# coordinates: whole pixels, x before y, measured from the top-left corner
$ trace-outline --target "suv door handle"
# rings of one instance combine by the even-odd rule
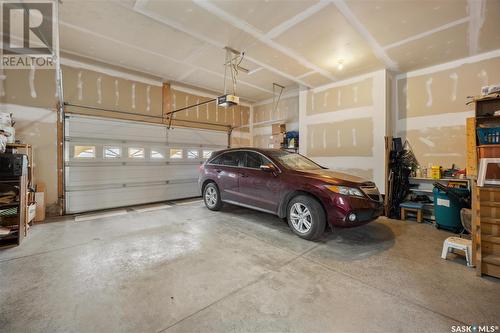
[[[221,169],[217,169],[215,170],[217,173],[221,173],[223,171]]]

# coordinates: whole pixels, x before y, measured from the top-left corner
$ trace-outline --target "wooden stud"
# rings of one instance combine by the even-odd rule
[[[171,99],[172,101],[171,94],[171,87],[169,83],[165,82],[164,81],[162,88],[162,113],[163,121],[162,121],[164,124],[168,124],[168,120],[167,116],[172,109]]]

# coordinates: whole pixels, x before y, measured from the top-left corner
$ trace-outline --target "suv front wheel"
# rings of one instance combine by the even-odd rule
[[[326,216],[322,206],[315,198],[305,195],[300,195],[295,197],[289,202],[287,210],[287,217],[288,223],[293,232],[302,238],[309,240],[315,240],[321,237],[324,231],[326,222]]]
[[[204,202],[207,208],[211,210],[216,211],[220,210],[222,207],[222,203],[219,190],[216,184],[212,182],[205,186],[203,192],[203,196]]]

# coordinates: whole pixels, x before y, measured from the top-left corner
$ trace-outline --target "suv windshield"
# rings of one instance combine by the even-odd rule
[[[292,153],[284,151],[273,151],[270,155],[277,160],[284,166],[289,169],[298,170],[313,170],[322,169],[322,167],[305,157],[301,155],[296,153]]]

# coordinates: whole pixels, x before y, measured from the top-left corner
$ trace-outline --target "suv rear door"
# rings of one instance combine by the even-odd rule
[[[216,182],[219,188],[222,200],[238,201],[238,181],[241,168],[240,168],[243,164],[243,160],[244,154],[240,151],[229,151],[221,154],[217,156],[207,164],[212,168],[212,172],[215,172]]]

